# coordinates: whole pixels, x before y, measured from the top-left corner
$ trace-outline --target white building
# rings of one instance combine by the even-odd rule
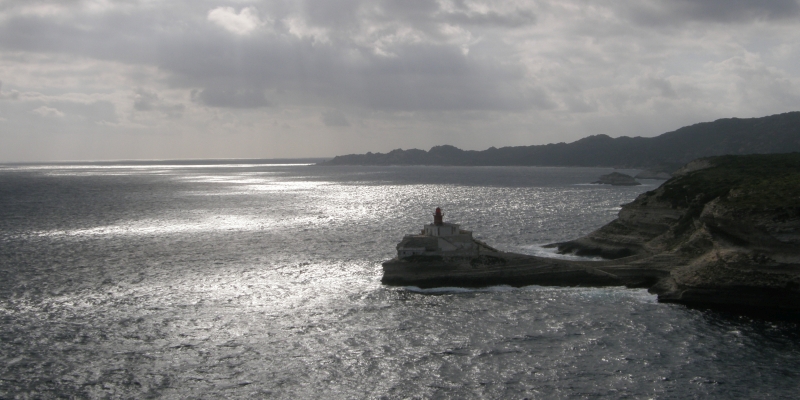
[[[483,247],[485,251],[497,251],[483,243],[473,239],[471,231],[462,230],[458,224],[443,222],[443,214],[438,206],[435,211],[433,224],[426,224],[419,235],[406,235],[397,246],[398,258],[402,258],[417,255],[478,255]]]

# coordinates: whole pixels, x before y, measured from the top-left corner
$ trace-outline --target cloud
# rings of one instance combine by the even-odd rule
[[[2,89],[3,84],[1,80],[0,83],[0,100],[4,99],[17,100],[19,99],[19,92],[15,90],[13,90],[9,92],[3,92]]]
[[[80,125],[103,123],[117,123],[120,119],[116,111],[116,107],[112,102],[105,100],[98,100],[97,96],[75,95],[70,94],[58,96],[45,95],[34,92],[22,92],[19,102],[8,103],[11,107],[6,109],[18,115],[23,112],[33,116],[35,120],[48,119],[60,119],[66,131],[69,124]],[[0,107],[0,112],[4,110]]]
[[[481,0],[175,0],[170,2],[83,0],[0,0],[0,80],[0,110],[18,130],[52,129],[53,122],[77,132],[141,132],[154,139],[178,132],[211,139],[199,157],[222,148],[245,152],[258,147],[254,142],[233,144],[222,132],[253,130],[253,141],[274,133],[275,151],[312,151],[306,142],[318,144],[317,156],[334,152],[383,151],[398,147],[427,147],[444,142],[467,148],[568,141],[597,132],[618,136],[653,135],[691,123],[717,118],[758,116],[800,108],[800,12],[794,0],[595,0],[523,0],[504,2]],[[321,125],[350,127],[346,129],[319,129]]]
[[[266,98],[263,90],[251,88],[219,87],[212,87],[204,89],[192,91],[192,100],[207,106],[215,107],[236,108],[257,108],[269,106],[270,104]]]
[[[346,117],[343,113],[337,110],[331,110],[322,113],[322,120],[325,125],[329,127],[345,127],[350,126],[350,123]]]
[[[134,102],[133,106],[136,111],[144,112],[157,111],[174,118],[179,118],[182,114],[186,107],[182,104],[171,103],[162,99],[155,91],[139,88],[134,92]]]
[[[800,14],[800,6],[796,0],[653,0],[647,1],[634,0],[617,3],[617,7],[639,22],[646,24],[658,24],[681,25],[690,21],[710,21],[724,23],[742,23],[757,20],[783,20],[795,18]]]
[[[514,28],[536,24],[536,16],[531,10],[523,9],[516,9],[503,13],[493,10],[474,10],[464,7],[464,8],[443,13],[442,18],[450,23],[468,25],[497,27]]]
[[[645,78],[640,79],[640,83],[643,89],[648,90],[654,90],[662,96],[668,98],[676,98],[677,94],[674,89],[670,81],[664,78],[650,76]]]
[[[262,23],[254,6],[239,10],[229,7],[213,7],[204,18],[235,36],[193,25],[191,18],[181,17],[182,25],[161,26],[148,7],[121,10],[109,9],[101,16],[77,13],[55,19],[29,15],[12,16],[0,28],[0,46],[28,51],[65,52],[87,57],[156,65],[167,74],[174,88],[198,89],[193,99],[204,106],[233,108],[257,108],[271,104],[262,94],[266,88],[293,94],[286,99],[312,99],[320,105],[344,101],[357,106],[387,111],[436,110],[524,110],[537,105],[529,103],[529,85],[523,84],[525,67],[511,57],[497,64],[498,55],[468,53],[481,37],[457,21],[473,27],[506,25],[519,26],[534,19],[530,10],[496,8],[490,4],[465,4],[448,11],[435,1],[383,2],[376,4],[351,0],[304,4],[300,9],[283,9],[270,2],[258,3],[280,22],[276,27],[282,35],[250,36]],[[140,95],[137,111],[148,106],[146,96]]]
[[[151,111],[155,109],[155,105],[159,100],[157,95],[155,92],[149,91],[142,89],[137,89],[137,90],[134,96],[134,109],[141,111]]]
[[[289,33],[300,39],[310,39],[315,43],[329,43],[330,41],[327,30],[322,28],[308,25],[303,19],[295,17],[290,17],[283,20],[283,24],[287,27]]]
[[[258,28],[262,24],[257,11],[254,7],[246,7],[242,9],[237,14],[234,8],[230,7],[219,7],[209,11],[207,19],[228,31],[238,35],[245,35],[249,34]]]
[[[744,53],[715,64],[709,66],[710,73],[720,76],[725,76],[728,83],[726,87],[727,95],[744,104],[752,104],[752,106],[765,111],[782,107],[786,107],[792,110],[800,110],[800,79],[793,77],[785,72],[765,64],[762,58],[755,54],[749,53]]]
[[[42,117],[49,118],[61,118],[65,116],[65,114],[59,110],[55,108],[44,106],[35,109],[30,112],[37,114]]]
[[[783,19],[796,17],[800,12],[800,7],[796,0],[705,0],[701,1],[693,0],[672,1],[672,6],[677,14],[700,20],[708,20],[730,22],[757,19]]]

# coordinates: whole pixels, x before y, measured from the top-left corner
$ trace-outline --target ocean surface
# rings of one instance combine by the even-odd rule
[[[380,285],[381,262],[393,257],[402,235],[419,231],[438,205],[447,219],[475,232],[475,236],[502,250],[547,255],[540,245],[579,237],[614,219],[621,205],[661,183],[655,180],[638,187],[616,187],[586,184],[613,170],[598,168],[478,167],[332,167],[219,162],[211,163],[0,165],[0,398],[268,398],[289,399],[430,398],[434,399],[669,398],[797,398],[800,394],[800,325],[795,321],[772,321],[657,302],[646,290],[619,288],[490,287],[485,289],[390,287]]]

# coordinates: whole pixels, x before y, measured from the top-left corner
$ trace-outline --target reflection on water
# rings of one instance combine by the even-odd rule
[[[436,206],[483,240],[503,250],[541,255],[549,251],[538,244],[567,240],[589,232],[614,218],[620,204],[630,201],[647,188],[580,185],[611,171],[585,168],[323,167],[275,165],[151,166],[82,166],[0,168],[0,398],[29,397],[320,398],[424,398],[719,397],[791,397],[796,394],[800,362],[796,323],[759,321],[659,303],[647,291],[616,288],[491,287],[482,289],[381,287],[380,262],[393,256],[395,245],[404,234],[419,230]]]

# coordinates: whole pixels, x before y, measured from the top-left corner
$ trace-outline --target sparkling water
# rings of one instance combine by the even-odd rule
[[[506,251],[555,256],[540,245],[579,237],[614,219],[621,205],[661,183],[657,180],[635,188],[587,184],[613,170],[595,168],[477,167],[322,167],[307,165],[158,163],[130,165],[0,165],[0,398],[457,398],[790,398],[800,394],[800,336],[797,322],[763,320],[657,302],[646,290],[619,288],[490,287],[485,289],[392,287],[381,286],[381,262],[395,256],[395,246],[405,234],[419,232],[437,206],[444,210],[446,221],[458,223],[492,246]]]

